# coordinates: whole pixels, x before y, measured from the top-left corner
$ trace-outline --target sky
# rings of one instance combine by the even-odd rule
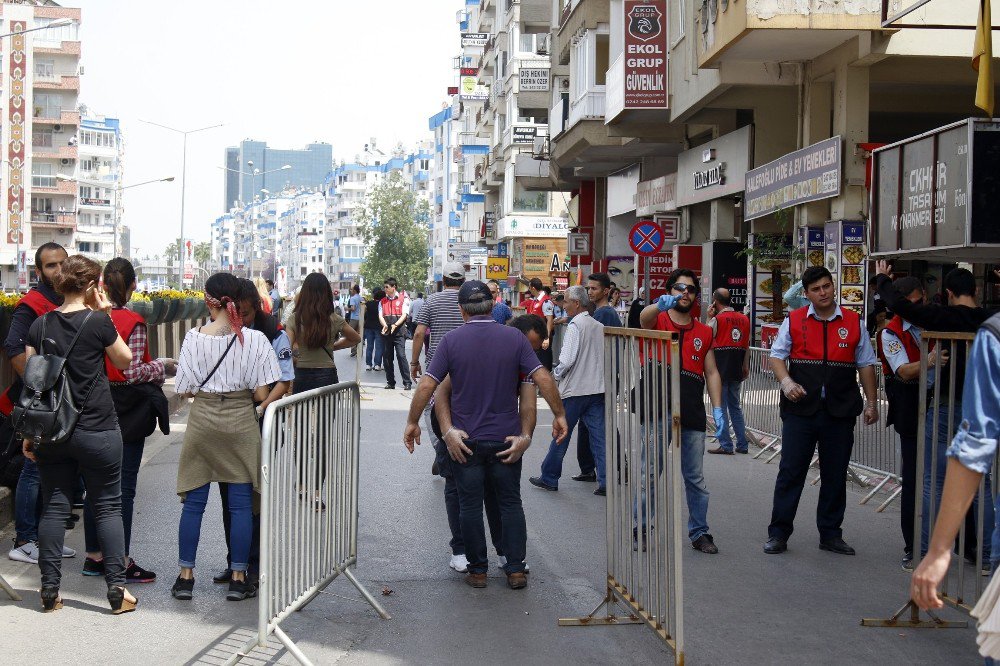
[[[331,143],[335,159],[352,159],[373,136],[382,149],[429,139],[428,118],[442,109],[448,85],[455,85],[451,59],[461,50],[456,14],[464,4],[461,0],[351,2],[340,0],[265,2],[258,0],[175,0],[171,3],[111,0],[68,0],[60,4],[81,7],[82,66],[80,102],[96,113],[120,118],[126,141],[123,186],[173,175],[177,180],[125,190],[123,223],[131,228],[132,256],[155,256],[180,235],[182,135],[140,122],[144,119],[186,131],[224,122],[224,126],[187,136],[185,237],[208,241],[211,223],[223,213],[224,149],[246,138],[265,141],[273,148],[299,148],[316,141]]]

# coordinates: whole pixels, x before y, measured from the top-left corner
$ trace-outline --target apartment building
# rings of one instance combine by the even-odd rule
[[[117,255],[127,256],[127,246],[122,242],[120,225],[123,209],[121,190],[124,143],[119,120],[92,113],[81,108],[83,115],[77,140],[79,166],[76,178],[78,190],[77,227],[74,242],[76,251],[102,262],[106,262]]]
[[[0,180],[3,184],[5,203],[0,209],[0,223],[4,231],[0,246],[3,286],[9,289],[26,287],[33,278],[33,249],[44,242],[55,241],[73,250],[78,194],[75,179],[79,151],[77,144],[81,117],[78,111],[80,43],[78,33],[80,10],[62,7],[53,2],[4,3],[0,7],[0,31],[6,34],[41,28],[45,29],[4,37],[0,50],[3,55],[0,71],[0,119],[0,139],[2,150]],[[17,260],[19,252],[23,253],[19,280]],[[30,145],[24,138],[31,136]]]
[[[259,195],[262,188],[274,193],[289,188],[316,188],[320,186],[333,166],[332,146],[326,143],[311,143],[300,149],[282,149],[270,147],[266,142],[246,139],[238,145],[225,149],[225,198],[223,210],[228,211],[233,207],[246,203]],[[287,164],[290,168],[282,169]]]

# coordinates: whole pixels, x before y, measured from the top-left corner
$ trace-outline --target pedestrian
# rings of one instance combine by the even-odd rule
[[[262,277],[258,276],[251,280],[256,287],[263,311],[268,315],[272,314],[273,309],[273,305],[271,300],[270,289],[265,281]]]
[[[556,327],[567,324],[569,320],[565,307],[565,296],[562,294],[556,294],[553,298],[553,323]]]
[[[343,303],[342,305],[339,289],[333,289],[332,291],[331,298],[333,310],[337,315],[346,320],[346,317],[344,316]]]
[[[913,555],[917,444],[920,385],[919,386],[921,329],[896,313],[878,334],[878,354],[881,362],[888,408],[886,416],[886,428],[891,424],[899,436],[901,467],[901,489],[900,524],[904,542],[904,551],[900,566],[906,571],[913,571]],[[896,279],[892,286],[912,303],[921,304],[925,302],[925,290],[919,278],[909,276]],[[938,354],[936,349],[928,354],[928,368],[936,367]]]
[[[854,555],[855,551],[842,537],[842,525],[846,503],[846,475],[854,440],[855,421],[863,413],[866,426],[878,422],[875,368],[877,361],[863,322],[858,314],[837,304],[832,274],[823,266],[814,266],[805,270],[801,278],[802,290],[810,305],[792,311],[780,326],[770,351],[770,367],[781,388],[782,448],[765,553],[777,555],[786,551],[808,469],[818,444],[821,485],[816,517],[821,549],[842,555]],[[859,378],[864,390],[864,402],[858,388]]]
[[[722,383],[722,404],[727,423],[732,425],[736,440],[735,453],[747,454],[749,449],[740,397],[742,381],[749,376],[749,356],[748,352],[751,334],[749,317],[732,309],[730,292],[725,288],[718,288],[713,293],[713,302],[710,312],[715,314],[708,323],[713,332],[712,348]],[[709,450],[710,454],[732,455],[735,449],[727,427],[722,432],[718,442],[719,446]]]
[[[136,273],[130,261],[119,257],[108,262],[103,271],[103,283],[112,305],[110,315],[113,325],[130,349],[132,357],[128,368],[121,370],[114,366],[109,356],[105,360],[105,368],[122,441],[121,480],[121,510],[126,558],[125,578],[127,583],[155,583],[156,574],[139,566],[131,555],[131,539],[138,474],[143,455],[145,439],[159,427],[164,434],[169,434],[169,404],[161,388],[167,376],[176,375],[176,361],[172,359],[153,359],[149,349],[146,323],[142,316],[125,307],[136,287]],[[88,501],[84,508],[84,529],[87,555],[83,565],[83,574],[87,576],[102,576],[105,570],[93,507]]]
[[[567,314],[570,318],[554,375],[558,383],[560,397],[565,407],[569,437],[577,424],[582,421],[590,434],[589,439],[598,485],[594,495],[606,496],[605,469],[605,406],[604,327],[589,314],[590,303],[587,291],[581,285],[567,288],[565,298]],[[540,476],[529,478],[529,483],[541,489],[556,491],[562,470],[562,464],[567,448],[554,438],[542,463]]]
[[[592,316],[594,320],[605,326],[622,327],[622,322],[610,299],[612,295],[612,283],[609,276],[605,273],[595,273],[590,275],[587,280],[586,290],[589,298],[596,308]]]
[[[379,320],[379,303],[386,293],[380,288],[376,288],[372,294],[372,298],[366,302],[364,310],[364,339],[366,371],[381,371],[383,359],[383,343],[381,333],[381,324]]]
[[[543,343],[542,348],[538,353],[539,359],[547,370],[551,371],[553,363],[553,354],[550,347],[554,330],[554,307],[546,287],[544,287],[540,279],[536,277],[529,280],[529,292],[532,297],[525,302],[525,310],[527,314],[532,314],[542,317],[546,322],[548,336]]]
[[[988,476],[996,456],[1000,429],[1000,402],[996,399],[1000,392],[1000,313],[984,321],[976,335],[969,355],[968,370],[964,377],[962,409],[960,426],[947,451],[948,460],[945,482],[933,533],[927,553],[913,573],[910,595],[920,608],[927,610],[941,608],[944,604],[937,591],[948,571],[956,538],[984,476]],[[992,553],[1000,553],[1000,530],[994,529]],[[993,510],[1000,516],[1000,505]]]
[[[31,326],[38,318],[62,305],[64,299],[55,289],[54,284],[68,255],[62,246],[52,242],[41,244],[34,254],[35,271],[38,283],[19,300],[12,313],[10,327],[4,343],[4,350],[15,373],[14,382],[0,397],[0,413],[3,417],[0,427],[0,441],[5,447],[10,442],[10,455],[23,460],[15,489],[15,530],[14,545],[7,556],[12,560],[33,564],[38,562],[38,529],[42,508],[39,492],[39,478],[36,463],[21,456],[19,440],[15,438],[10,418],[14,401],[20,396],[23,386],[22,377],[26,360],[25,352],[27,335]],[[63,546],[63,558],[75,557],[75,550]]]
[[[495,302],[492,313],[493,319],[502,325],[507,325],[513,317],[513,312],[509,306],[505,303],[501,296],[499,284],[495,280],[491,280],[486,283],[493,297]]]
[[[417,292],[416,298],[411,301],[408,322],[407,320],[408,337],[413,340],[417,323],[417,318],[425,303],[423,292]]]
[[[892,286],[890,263],[880,259],[876,264],[876,291],[889,310],[915,325],[930,331],[975,333],[992,314],[976,303],[976,280],[970,270],[956,267],[945,275],[943,283],[947,304],[933,304],[913,303]],[[937,360],[939,365],[954,363],[955,380],[952,388],[951,372],[935,373],[936,392],[940,401],[936,409],[927,409],[925,425],[922,506],[930,508],[933,489],[935,506],[940,506],[947,460],[947,444],[955,434],[961,421],[964,378],[967,366],[965,345],[957,344],[954,358],[947,358],[948,346],[938,351]],[[978,497],[966,518],[967,526],[964,557],[972,564],[977,561],[977,544],[982,555],[983,573],[989,574],[992,550],[989,536],[994,524],[991,475],[987,475],[985,481],[986,492],[983,509],[984,517],[981,529],[976,529],[976,519],[979,509]],[[930,528],[930,511],[924,511],[921,532],[921,551],[925,552],[929,542]]]
[[[562,435],[559,425],[564,415],[552,378],[539,362],[526,337],[512,328],[498,325],[492,318],[493,297],[484,283],[470,280],[459,289],[458,299],[466,324],[444,335],[410,405],[403,441],[411,453],[415,444],[419,444],[419,417],[438,385],[449,375],[453,381],[450,402],[453,424],[444,434],[449,453],[455,462],[454,471],[460,500],[460,520],[469,563],[465,582],[475,588],[485,588],[488,562],[482,517],[486,477],[490,478],[497,496],[501,518],[503,550],[508,562],[504,569],[511,589],[521,589],[527,586],[524,565],[527,532],[520,494],[521,457],[530,444],[534,427],[533,412],[518,413],[517,398],[522,377],[531,377],[549,403],[556,418],[553,435],[560,439]]]
[[[261,437],[252,403],[268,398],[271,384],[280,380],[280,368],[274,350],[262,332],[244,329],[239,313],[240,281],[230,273],[216,273],[205,283],[205,298],[212,322],[188,332],[181,347],[175,390],[180,396],[193,397],[178,467],[177,492],[183,503],[178,533],[180,571],[171,591],[175,598],[188,601],[193,597],[194,573],[201,523],[212,482],[228,484],[228,507],[231,523],[231,578],[226,599],[237,601],[256,596],[256,587],[247,578],[252,538],[252,495],[259,489]]]
[[[360,294],[360,287],[356,283],[352,288],[352,292],[348,302],[348,310],[349,312],[348,323],[361,337],[362,333],[362,323],[361,312],[364,302]],[[359,349],[358,344],[351,348],[351,358],[356,357]]]
[[[271,304],[271,310],[272,314],[277,316],[279,313],[281,302],[281,297],[279,291],[271,279],[266,280],[266,285]]]
[[[700,292],[696,275],[691,270],[681,268],[673,271],[667,279],[667,293],[641,311],[640,322],[643,328],[673,332],[678,335],[681,360],[680,384],[681,424],[681,467],[689,513],[688,536],[693,548],[706,554],[717,554],[718,550],[707,522],[709,496],[703,472],[707,421],[704,404],[704,393],[707,387],[713,409],[717,438],[726,426],[721,404],[721,381],[712,347],[712,330],[706,325],[696,320],[691,314]],[[655,437],[656,446],[663,441],[663,432],[647,432],[644,437]],[[667,373],[665,366],[660,372]]]
[[[54,288],[63,298],[63,303],[55,311],[44,314],[31,325],[26,337],[26,362],[35,354],[50,354],[65,358],[65,375],[73,405],[79,410],[79,417],[68,440],[60,444],[40,444],[25,438],[23,445],[24,456],[36,462],[41,483],[43,512],[38,531],[42,605],[45,611],[57,610],[63,606],[59,592],[65,530],[79,476],[83,475],[88,492],[87,500],[93,509],[98,545],[102,554],[108,601],[115,614],[134,610],[138,601],[125,589],[126,551],[121,510],[122,439],[105,370],[105,355],[117,370],[128,370],[132,359],[131,351],[116,329],[110,315],[112,304],[98,284],[102,272],[98,263],[81,255],[66,258],[54,280]]]
[[[410,373],[406,362],[405,345],[406,336],[404,327],[408,314],[409,301],[397,292],[397,281],[393,276],[384,281],[383,288],[386,295],[379,301],[378,314],[383,344],[383,359],[387,382],[385,389],[394,391],[396,384],[394,361],[398,362],[400,374],[404,390],[410,390],[412,386]]]

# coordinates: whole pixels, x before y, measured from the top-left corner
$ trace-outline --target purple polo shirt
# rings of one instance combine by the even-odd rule
[[[478,440],[503,441],[505,437],[520,434],[518,403],[519,387],[522,377],[530,377],[541,365],[525,335],[517,329],[497,324],[489,314],[470,318],[466,324],[450,331],[442,337],[426,374],[440,383],[449,374],[452,380],[451,405],[453,426],[470,434],[469,439]]]

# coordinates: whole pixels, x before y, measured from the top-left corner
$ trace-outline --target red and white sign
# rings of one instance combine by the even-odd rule
[[[665,248],[665,251],[649,258],[650,264],[650,293],[653,300],[666,293],[666,283],[671,272],[676,268],[689,268],[700,278],[702,263],[702,245],[677,245],[670,248]],[[640,290],[645,267],[644,262],[648,260],[639,256],[638,261]]]
[[[667,78],[668,74],[667,51],[666,0],[623,0],[624,20],[624,69],[623,76],[624,98],[624,109],[668,109]]]
[[[654,221],[659,224],[663,231],[665,243],[677,243],[680,239],[681,220],[679,215],[654,215]]]

